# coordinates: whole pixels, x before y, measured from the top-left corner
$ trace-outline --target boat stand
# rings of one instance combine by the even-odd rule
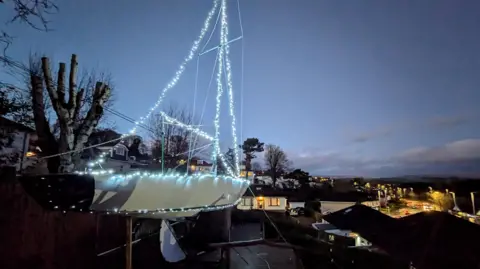
[[[125,258],[126,258],[125,263],[125,268],[128,269],[132,269],[132,217],[130,216],[126,216],[126,239]]]

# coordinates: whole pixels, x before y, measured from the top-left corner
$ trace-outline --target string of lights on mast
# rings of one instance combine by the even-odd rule
[[[201,43],[209,29],[213,18],[220,6],[220,20],[221,24],[220,31],[220,44],[217,48],[218,50],[217,64],[218,66],[216,78],[217,86],[216,105],[214,123],[215,134],[212,136],[194,126],[185,124],[176,119],[170,117],[161,111],[160,114],[166,122],[176,125],[213,142],[212,162],[215,166],[219,158],[220,160],[230,176],[238,178],[240,172],[238,147],[233,89],[232,76],[232,69],[229,54],[230,52],[229,43],[233,41],[228,40],[229,33],[228,28],[227,0],[214,0],[213,6],[209,12],[198,37],[193,43],[188,55],[180,65],[174,76],[164,88],[156,102],[149,110],[147,114],[134,123],[134,127],[126,134],[122,134],[122,139],[136,134],[137,128],[148,120],[155,110],[159,108],[168,91],[177,85],[185,70],[187,65],[195,56],[200,57],[197,52]],[[234,154],[234,170],[232,170],[231,165],[227,163],[224,155],[222,154],[219,141],[220,137],[220,122],[221,100],[224,89],[222,80],[222,76],[224,77],[229,101],[229,112],[231,119],[231,129]],[[105,160],[103,159],[111,152],[104,152],[96,159],[88,164],[90,170],[97,165],[101,165]],[[106,171],[102,168],[101,173],[106,173],[110,175],[111,171]],[[96,173],[95,171],[89,171]]]

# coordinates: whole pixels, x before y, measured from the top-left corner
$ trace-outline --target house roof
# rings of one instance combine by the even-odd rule
[[[479,269],[480,264],[480,258],[478,254],[480,251],[480,226],[457,217],[445,212],[439,212],[434,211],[415,214],[400,219],[406,226],[406,233],[402,235],[403,244],[406,248],[414,246],[415,251],[412,252],[412,260],[428,262],[428,264],[435,264],[436,268],[444,268],[440,266],[449,266],[449,268],[468,268],[472,265]]]
[[[110,141],[110,142],[103,144],[102,144],[101,148],[105,148],[112,147],[118,144],[120,140],[113,140],[121,137],[121,135],[120,134],[114,131],[109,129],[104,129],[106,130],[98,130],[93,132],[90,136],[88,140],[89,143],[93,145],[94,144],[102,143],[103,142]]]
[[[0,126],[5,127],[15,128],[17,130],[32,133],[36,132],[35,131],[34,129],[22,124],[6,118],[2,116],[0,116]]]
[[[208,167],[212,166],[212,164],[207,162],[208,161],[201,160],[203,159],[192,158],[190,162],[191,165],[202,166],[208,166]]]
[[[346,192],[340,193],[334,192],[316,193],[312,194],[310,190],[300,189],[286,189],[274,188],[270,185],[256,184],[251,184],[250,187],[251,191],[247,190],[244,195],[245,197],[262,196],[282,197],[286,197],[291,202],[303,202],[307,200],[318,199],[321,201],[353,202],[361,202],[371,200],[364,193],[354,192]],[[253,191],[254,195],[250,192]]]
[[[347,230],[351,230],[360,234],[366,239],[371,242],[376,242],[386,236],[384,233],[385,227],[397,231],[400,224],[397,223],[395,219],[384,214],[365,205],[358,204],[353,206],[334,212],[324,216],[324,219],[338,228]]]
[[[350,207],[324,216],[324,219],[338,228],[351,230],[359,234],[364,238],[388,252],[392,256],[407,262],[412,261],[417,269],[425,268],[476,268],[480,263],[480,258],[477,254],[480,249],[480,226],[468,222],[443,212],[431,212],[421,213],[400,219],[395,219],[367,206],[355,205]]]
[[[280,197],[284,197],[289,198],[299,194],[298,190],[294,190],[274,189],[271,185],[253,184],[249,186],[249,190],[246,191],[244,195],[245,197],[262,196]]]
[[[291,197],[290,201],[301,201],[317,199],[321,201],[327,201],[360,202],[376,200],[376,198],[372,197],[365,193],[361,192],[354,191],[344,192],[338,192],[334,190],[328,191],[321,190],[315,189],[311,189],[307,190],[299,191],[299,195]]]

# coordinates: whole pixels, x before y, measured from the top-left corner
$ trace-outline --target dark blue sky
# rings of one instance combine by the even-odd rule
[[[480,172],[480,7],[479,1],[432,0],[428,1],[397,1],[367,0],[363,1],[275,0],[240,0],[245,36],[243,129],[242,138],[256,136],[264,142],[277,144],[284,148],[296,165],[317,174],[399,175],[417,173],[444,174],[471,174]],[[199,32],[212,2],[205,0],[165,0],[123,1],[65,0],[59,3],[59,14],[51,18],[54,31],[46,34],[29,29],[22,25],[11,25],[8,29],[18,37],[9,54],[25,61],[30,51],[44,53],[59,61],[68,61],[71,53],[78,54],[81,68],[94,68],[111,72],[116,88],[116,109],[134,118],[142,117],[155,101],[163,87],[173,75]],[[170,92],[165,102],[192,107],[196,63],[192,61],[178,86]],[[200,59],[198,104],[203,104],[215,56],[212,52]],[[238,118],[240,114],[241,43],[236,41],[231,47]],[[229,0],[230,30],[231,38],[241,35],[235,1]],[[205,119],[212,122],[214,110],[214,88],[211,89]],[[230,129],[222,128],[223,143],[228,146]],[[126,131],[131,125],[118,119],[118,130]],[[228,127],[227,109],[222,125]],[[0,18],[7,17],[6,11],[0,10]],[[207,126],[204,130],[212,132],[212,128]]]

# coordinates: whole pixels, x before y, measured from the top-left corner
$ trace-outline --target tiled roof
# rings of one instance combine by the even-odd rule
[[[14,128],[17,130],[22,131],[34,133],[35,131],[34,129],[22,124],[6,118],[1,116],[0,117],[0,126],[2,127],[4,126]]]
[[[480,250],[480,226],[443,212],[426,212],[399,219],[392,218],[374,209],[361,205],[355,205],[350,207],[324,216],[324,219],[338,228],[351,230],[359,234],[373,244],[385,250],[392,256],[405,261],[412,262],[417,269],[434,268],[477,268],[480,264],[480,258],[478,254]]]

